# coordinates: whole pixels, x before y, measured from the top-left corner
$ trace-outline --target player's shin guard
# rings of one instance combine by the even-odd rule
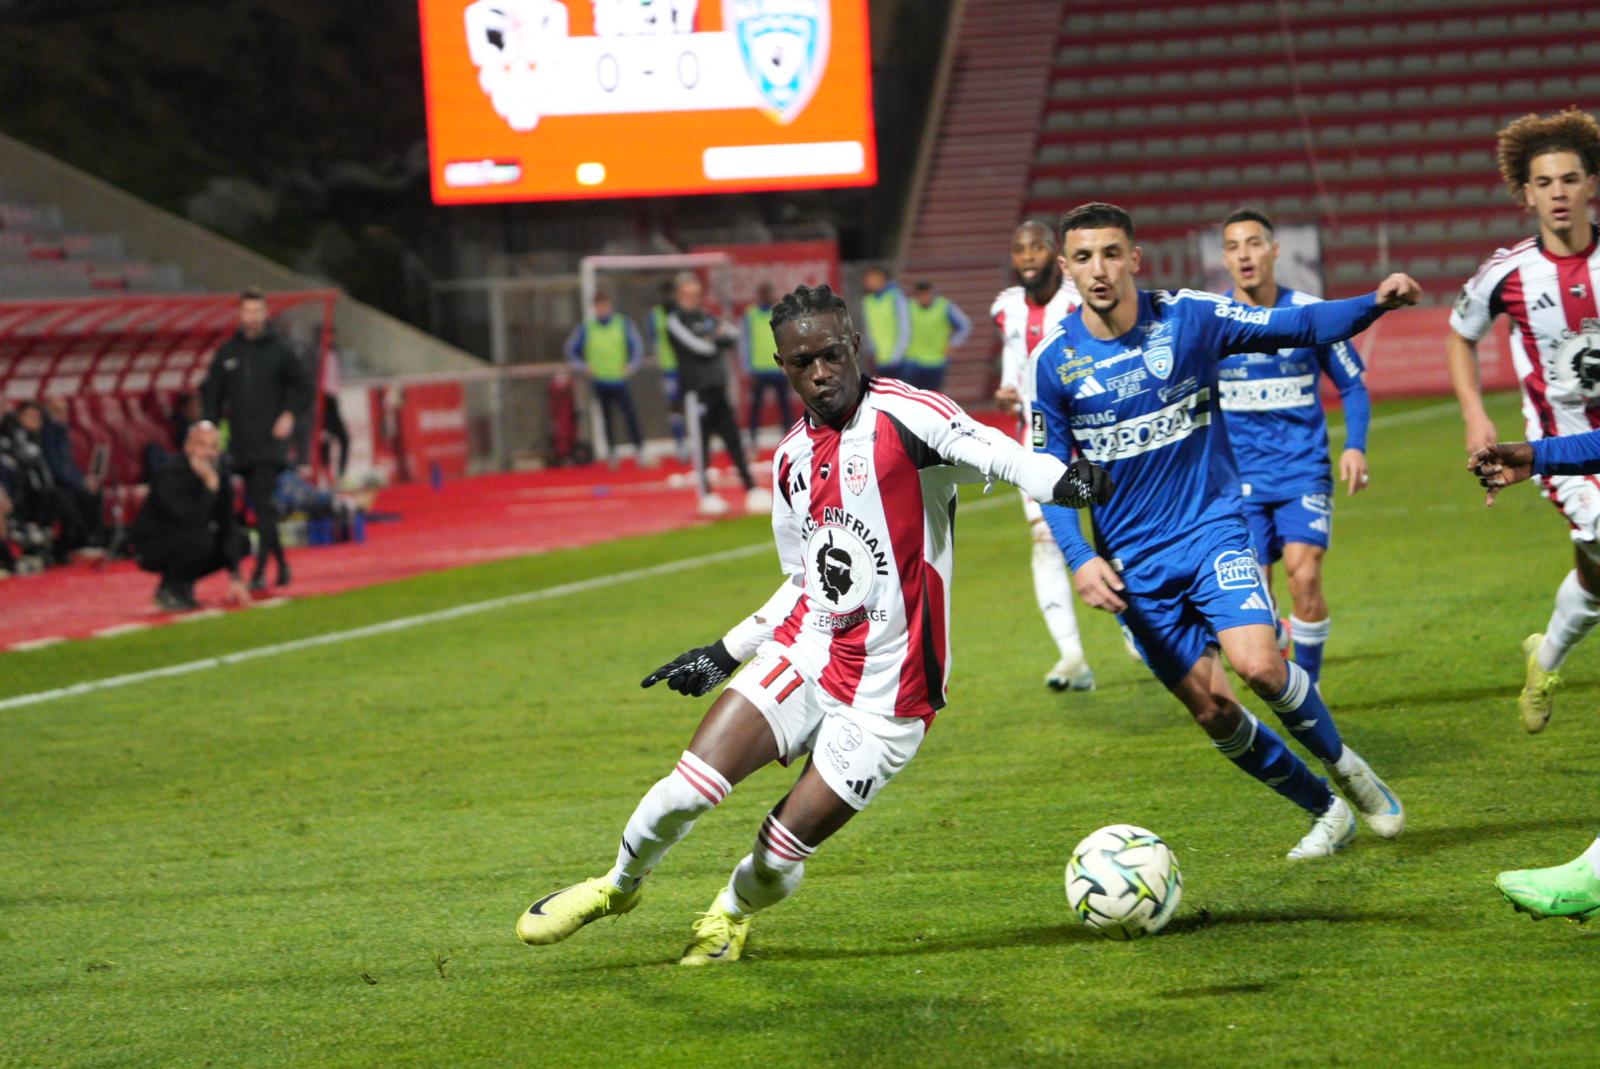
[[[1085,659],[1075,613],[1073,584],[1064,558],[1046,524],[1042,520],[1031,524],[1033,537],[1032,572],[1037,600],[1048,629],[1057,645],[1063,661],[1081,665]]]
[[[1600,622],[1600,599],[1586,591],[1579,581],[1577,571],[1573,570],[1568,573],[1557,591],[1554,609],[1538,652],[1539,664],[1547,673],[1559,669],[1569,650]]]
[[[1241,708],[1241,723],[1230,738],[1213,740],[1216,748],[1237,766],[1312,814],[1319,815],[1326,811],[1333,801],[1333,796],[1326,782],[1315,776],[1304,762],[1288,748],[1282,739],[1247,710]]]
[[[674,844],[687,835],[698,817],[721,802],[732,789],[728,781],[711,766],[686,750],[676,768],[652,787],[640,801],[624,830],[615,864],[608,876],[613,885],[626,892],[635,889]]]
[[[1304,669],[1314,684],[1320,679],[1324,646],[1328,636],[1330,619],[1314,622],[1305,621],[1295,616],[1290,616],[1294,651],[1294,662]]]
[[[804,844],[780,824],[774,815],[769,814],[762,826],[753,852],[742,860],[735,869],[728,885],[721,893],[716,903],[717,907],[736,919],[742,919],[755,912],[776,904],[793,894],[803,878],[805,860],[814,853],[814,848]]]
[[[1264,696],[1269,705],[1295,738],[1315,756],[1324,762],[1333,763],[1338,760],[1344,749],[1341,737],[1333,718],[1306,670],[1296,663],[1288,661],[1285,687],[1277,696]],[[1298,651],[1299,634],[1297,628],[1295,634]]]

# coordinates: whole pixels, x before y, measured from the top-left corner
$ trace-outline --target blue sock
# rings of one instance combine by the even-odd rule
[[[1241,709],[1242,717],[1238,730],[1227,740],[1212,740],[1217,749],[1237,766],[1267,785],[1314,816],[1323,814],[1332,802],[1332,795],[1325,781],[1315,776],[1304,762],[1288,748],[1282,739],[1247,710]]]
[[[1269,705],[1295,738],[1315,756],[1326,763],[1336,762],[1344,750],[1342,739],[1332,716],[1327,708],[1307,671],[1295,662],[1287,662],[1288,675],[1284,689],[1279,695],[1266,699]]]
[[[1330,620],[1326,619],[1316,622],[1307,622],[1291,616],[1291,630],[1294,652],[1294,662],[1304,669],[1314,683],[1320,679],[1324,646],[1328,636]]]

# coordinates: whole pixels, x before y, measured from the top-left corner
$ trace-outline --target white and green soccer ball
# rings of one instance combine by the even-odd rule
[[[1129,940],[1159,932],[1173,916],[1181,899],[1182,880],[1176,856],[1160,837],[1144,828],[1125,823],[1101,828],[1084,838],[1074,849],[1065,873],[1066,894],[1069,906],[1085,924],[1113,940]]]

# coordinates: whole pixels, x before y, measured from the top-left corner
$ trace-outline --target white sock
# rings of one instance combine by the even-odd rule
[[[1032,572],[1037,600],[1048,629],[1057,645],[1062,660],[1080,665],[1085,659],[1075,614],[1073,585],[1065,560],[1047,526],[1042,520],[1033,524]]]
[[[1545,671],[1555,671],[1560,667],[1570,649],[1590,631],[1600,619],[1600,600],[1589,594],[1580,584],[1576,570],[1572,570],[1558,588],[1553,612],[1538,650],[1538,662]]]
[[[656,783],[642,798],[624,829],[615,864],[608,874],[611,884],[621,890],[630,891],[636,888],[674,844],[687,835],[697,818],[723,800],[732,788],[723,776],[703,760],[685,751],[674,771]]]
[[[814,849],[802,843],[769,814],[762,826],[754,850],[737,865],[728,884],[718,896],[716,907],[738,920],[776,904],[793,894],[803,878],[805,859],[814,854]]]
[[[1330,629],[1331,617],[1316,622],[1304,621],[1292,613],[1290,617],[1292,639],[1297,647],[1305,645],[1322,645],[1326,643]]]
[[[1587,860],[1596,878],[1600,880],[1600,836],[1594,841],[1581,857]]]

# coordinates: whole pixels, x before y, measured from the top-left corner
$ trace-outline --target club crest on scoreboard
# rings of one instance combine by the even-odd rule
[[[826,70],[831,30],[829,0],[723,0],[724,28],[735,36],[745,71],[767,109],[779,122],[788,123],[798,116],[810,101]]]

